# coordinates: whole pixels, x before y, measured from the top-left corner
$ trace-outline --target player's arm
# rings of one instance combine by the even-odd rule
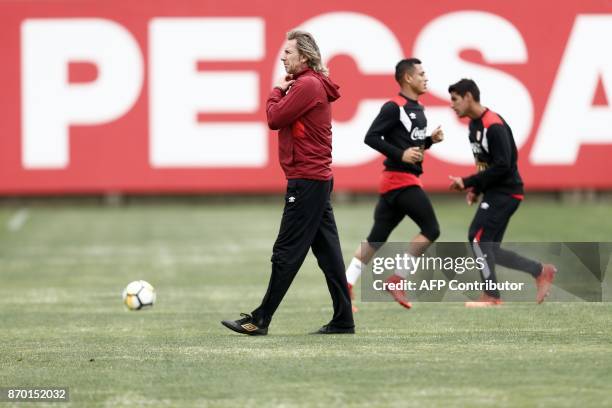
[[[417,148],[413,148],[404,150],[388,142],[385,137],[399,122],[400,106],[393,102],[389,101],[383,105],[379,113],[372,123],[366,134],[364,142],[369,146],[389,158],[396,161],[413,163],[422,159],[422,155]]]
[[[466,196],[466,201],[468,205],[472,205],[478,200],[481,193],[474,187],[466,187],[464,184],[464,178],[449,175],[449,179],[451,180],[451,185],[448,187],[452,190],[459,191],[467,191]]]
[[[466,194],[466,200],[467,204],[471,206],[472,205],[478,201],[480,194],[481,193],[478,193],[473,190],[468,190],[468,191]]]
[[[431,135],[426,137],[425,140],[424,149],[429,149],[433,144],[438,143],[444,140],[444,134],[441,128],[441,126],[438,126],[432,133]]]
[[[488,129],[487,134],[489,149],[492,159],[489,167],[485,170],[472,175],[463,179],[464,188],[474,188],[475,191],[483,191],[507,175],[511,170],[511,166],[512,148],[510,142],[510,136],[503,125],[494,124]]]
[[[266,109],[268,125],[270,129],[275,130],[292,125],[297,120],[316,105],[317,101],[316,96],[316,84],[311,81],[318,81],[313,78],[305,78],[302,80],[298,80],[293,83],[289,91],[285,92],[278,87],[272,89],[266,103]]]

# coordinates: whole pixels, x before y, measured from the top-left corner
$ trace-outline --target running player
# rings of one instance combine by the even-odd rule
[[[420,227],[420,232],[411,240],[408,250],[409,256],[418,257],[440,236],[439,225],[431,203],[423,189],[419,176],[423,173],[422,164],[425,150],[444,139],[443,132],[440,127],[436,128],[431,135],[426,135],[427,121],[423,106],[419,104],[418,98],[426,92],[428,80],[420,60],[414,58],[402,59],[396,66],[395,78],[400,88],[399,94],[383,105],[380,112],[371,125],[365,137],[365,143],[386,156],[379,189],[380,196],[374,212],[374,224],[366,241],[358,247],[346,271],[351,298],[354,299],[352,288],[360,277],[363,265],[369,263],[374,255],[405,216],[409,217]],[[407,298],[404,290],[388,290],[392,297],[402,306],[409,309],[411,305]],[[386,282],[398,283],[405,279],[410,270],[397,270]],[[357,310],[353,304],[353,311]]]
[[[535,277],[537,288],[536,302],[541,304],[548,294],[557,270],[553,265],[540,263],[504,249],[500,245],[511,217],[518,208],[524,197],[523,182],[519,173],[517,163],[518,154],[511,129],[504,119],[496,113],[481,105],[479,88],[472,79],[462,79],[448,88],[451,100],[451,106],[459,118],[470,117],[469,130],[469,139],[477,167],[478,172],[465,178],[450,176],[452,182],[450,188],[457,191],[467,191],[466,201],[470,205],[474,204],[482,193],[482,199],[469,229],[469,240],[477,256],[484,255],[486,262],[481,274],[483,281],[497,283],[495,268],[496,264],[528,273]],[[478,302],[466,302],[466,307],[480,307],[495,306],[501,304],[500,294],[498,290],[485,290]]]

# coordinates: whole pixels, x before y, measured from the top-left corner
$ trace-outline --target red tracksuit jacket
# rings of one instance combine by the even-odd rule
[[[331,166],[332,158],[331,103],[340,97],[338,86],[327,77],[309,68],[294,75],[295,82],[285,94],[279,88],[274,88],[269,95],[266,106],[268,124],[270,129],[279,131],[279,161],[287,179],[293,179],[300,178],[318,180],[330,180],[332,176]]]

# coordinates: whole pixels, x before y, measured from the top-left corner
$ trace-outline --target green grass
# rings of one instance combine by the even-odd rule
[[[331,307],[323,276],[310,255],[275,317],[268,337],[251,338],[230,333],[218,321],[254,309],[268,285],[270,250],[277,231],[282,207],[276,204],[216,205],[142,205],[122,207],[70,206],[31,206],[24,226],[13,232],[5,227],[19,209],[0,207],[0,386],[69,386],[72,406],[191,406],[195,407],[334,406],[521,406],[612,406],[612,306],[607,303],[513,303],[494,310],[467,310],[459,303],[418,303],[408,312],[391,303],[359,303],[356,336],[311,336],[305,335],[330,319]],[[568,205],[536,200],[526,202],[514,217],[506,237],[507,241],[607,241],[612,230],[611,206],[593,204]],[[373,203],[336,205],[336,214],[346,261],[369,230]],[[474,209],[462,205],[459,196],[456,201],[436,200],[443,241],[463,241]],[[135,279],[145,279],[157,286],[158,302],[152,310],[138,312],[125,312],[119,296],[124,285]],[[410,222],[404,222],[391,238],[397,241],[408,240],[417,230]]]

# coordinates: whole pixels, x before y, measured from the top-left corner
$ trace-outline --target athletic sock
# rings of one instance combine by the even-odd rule
[[[354,257],[351,261],[346,271],[346,275],[347,281],[351,286],[354,286],[360,276],[362,272],[362,262],[358,259]]]

